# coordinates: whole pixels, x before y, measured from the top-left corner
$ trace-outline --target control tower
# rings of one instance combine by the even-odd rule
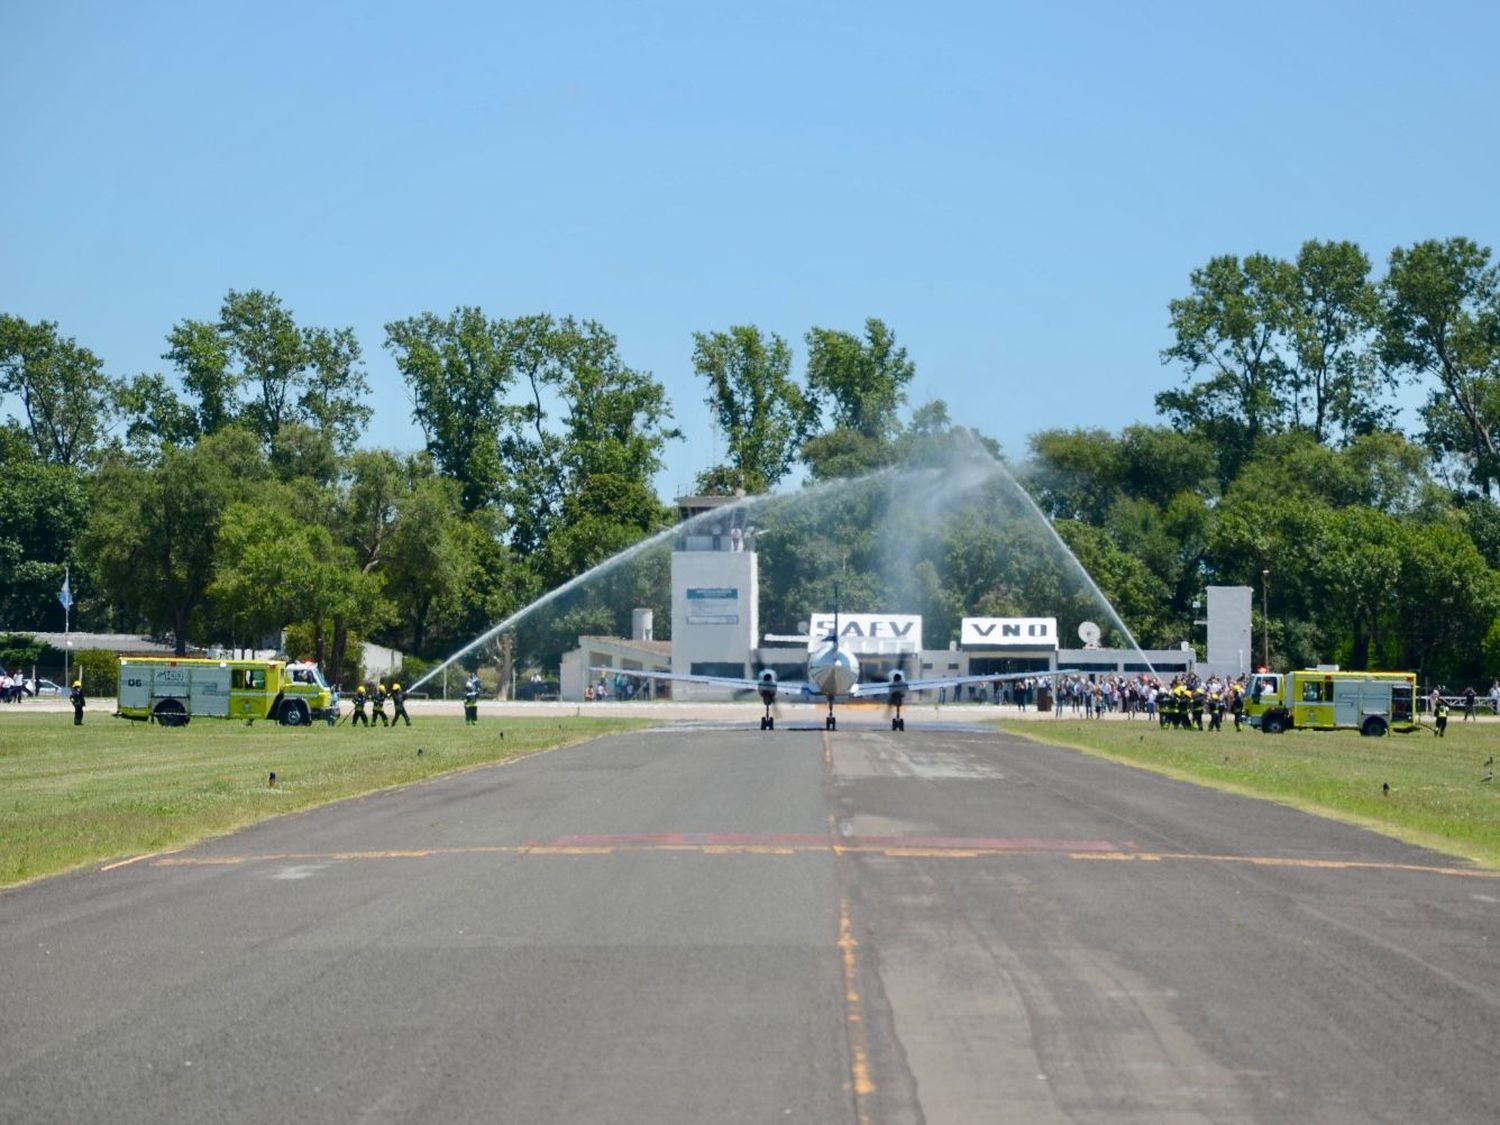
[[[746,512],[731,507],[743,498],[738,496],[686,496],[676,501],[683,520],[694,520],[675,537],[671,561],[672,671],[680,673],[748,678],[754,675],[751,659],[759,637],[758,604],[758,569],[754,528],[745,525]],[[724,690],[681,683],[672,685],[674,697],[682,699],[723,698]],[[721,515],[705,515],[723,509]]]

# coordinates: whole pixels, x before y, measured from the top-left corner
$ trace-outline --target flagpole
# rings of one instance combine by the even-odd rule
[[[70,567],[65,567],[65,579],[61,599],[65,613],[65,634],[63,682],[65,687],[69,684],[70,626],[70,609],[72,602],[70,583]]]

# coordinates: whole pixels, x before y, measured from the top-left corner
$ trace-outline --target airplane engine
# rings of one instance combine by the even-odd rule
[[[777,683],[774,671],[767,669],[758,676],[758,690],[762,700],[768,707],[776,701],[777,695]]]
[[[889,681],[890,686],[888,696],[893,703],[899,704],[904,697],[906,690],[906,679],[903,673],[899,671],[893,671],[890,676]]]

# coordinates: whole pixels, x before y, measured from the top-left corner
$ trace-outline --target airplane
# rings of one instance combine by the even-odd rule
[[[899,669],[892,672],[888,681],[861,683],[857,656],[839,645],[838,611],[835,607],[833,629],[808,653],[806,682],[780,683],[771,669],[763,670],[755,679],[600,667],[590,668],[594,672],[661,681],[700,684],[758,693],[766,709],[759,726],[762,731],[776,729],[772,707],[778,699],[806,702],[827,700],[828,708],[824,729],[831,731],[838,729],[834,706],[837,701],[885,698],[894,709],[891,730],[905,731],[905,721],[901,713],[907,694],[973,683],[994,683],[1031,677],[1076,674],[1068,669],[999,674],[955,676],[910,680]],[[809,641],[809,637],[767,635],[767,641]]]

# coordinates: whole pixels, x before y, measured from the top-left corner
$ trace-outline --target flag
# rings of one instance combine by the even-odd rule
[[[61,604],[67,611],[75,603],[70,588],[70,571],[65,569],[65,578],[61,589],[58,595],[58,599]]]

